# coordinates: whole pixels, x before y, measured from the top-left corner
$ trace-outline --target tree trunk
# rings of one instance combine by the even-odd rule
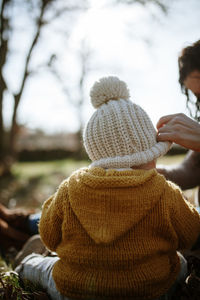
[[[17,117],[17,111],[20,99],[21,96],[18,93],[14,98],[14,105],[12,119],[12,123],[10,131],[9,143],[8,147],[10,148],[8,150],[11,157],[15,158],[16,156],[16,151],[15,147],[18,130]]]
[[[15,159],[17,154],[15,148],[16,140],[19,128],[17,122],[17,112],[20,101],[24,90],[25,84],[28,78],[29,74],[29,65],[33,51],[35,47],[37,44],[41,31],[43,24],[43,18],[46,6],[51,1],[47,0],[46,2],[44,1],[42,6],[41,8],[40,15],[37,22],[37,27],[36,32],[31,44],[26,58],[24,71],[22,80],[20,88],[18,93],[14,95],[14,105],[12,117],[12,122],[10,132],[9,142],[8,147],[8,151],[10,155],[13,159]]]

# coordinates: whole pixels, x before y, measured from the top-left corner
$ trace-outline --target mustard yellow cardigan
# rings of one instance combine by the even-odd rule
[[[200,218],[198,212],[183,197],[179,188],[166,180],[155,169],[147,171],[141,170],[119,171],[110,169],[106,170],[99,168],[86,168],[77,171],[61,184],[56,193],[44,203],[41,220],[39,226],[40,234],[43,241],[50,250],[56,251],[60,259],[54,266],[53,275],[57,288],[63,295],[77,299],[144,299],[154,299],[165,293],[175,281],[180,269],[180,263],[177,254],[177,250],[191,247],[195,242],[200,232]]]

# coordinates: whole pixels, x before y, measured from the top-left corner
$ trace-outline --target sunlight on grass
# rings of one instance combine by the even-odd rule
[[[71,159],[67,159],[65,160],[50,161],[40,162],[19,162],[15,164],[12,169],[13,177],[10,181],[2,183],[2,188],[0,191],[0,196],[4,204],[10,207],[23,207],[36,209],[40,209],[44,201],[50,196],[54,194],[61,182],[70,176],[72,172],[82,167],[88,166],[91,163],[88,161],[79,161]],[[166,156],[158,159],[157,165],[174,165],[179,164],[183,160],[185,155],[177,155],[173,156]],[[196,190],[187,190],[187,197],[193,200],[190,202],[195,202],[193,201]]]
[[[167,155],[158,159],[157,161],[157,165],[161,164],[166,165],[174,165],[178,164],[182,162],[185,156],[185,154],[180,154],[182,155],[176,155],[170,156],[172,155]]]
[[[1,182],[0,191],[0,198],[4,204],[11,208],[18,207],[24,207],[34,209],[40,209],[44,201],[50,196],[54,194],[61,182],[70,176],[72,172],[82,167],[89,165],[89,161],[81,161],[70,159],[64,160],[50,161],[40,162],[18,162],[13,165],[12,170],[13,177],[10,178]]]
[[[66,174],[66,176],[69,176],[75,170],[85,166],[88,166],[90,162],[88,161],[78,161],[71,159],[68,159],[64,160],[51,161],[39,162],[19,162],[15,164],[14,165],[12,169],[13,174],[22,178],[25,177],[45,176],[51,174],[49,173],[60,172]],[[172,164],[178,164],[183,160],[185,155],[177,155],[173,156],[165,156],[161,158],[158,159],[157,164],[171,165]]]
[[[70,159],[65,159],[67,160],[48,161],[42,162],[22,162],[24,163],[19,162],[15,164],[14,165],[12,169],[13,174],[16,176],[22,177],[26,177],[45,176],[51,174],[49,173],[60,172],[66,174],[66,176],[69,176],[75,170],[88,165],[90,163],[86,161],[78,161]]]

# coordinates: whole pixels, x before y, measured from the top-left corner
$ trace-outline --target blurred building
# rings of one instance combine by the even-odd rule
[[[40,130],[32,130],[25,127],[21,127],[17,140],[16,145],[19,161],[33,161],[48,160],[68,158],[70,157],[79,158],[81,150],[80,149],[80,141],[77,133],[67,133],[47,134]]]

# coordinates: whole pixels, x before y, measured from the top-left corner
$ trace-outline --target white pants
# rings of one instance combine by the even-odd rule
[[[31,281],[32,283],[37,284],[46,290],[46,291],[51,298],[53,300],[72,300],[69,298],[65,297],[60,294],[56,287],[54,280],[53,281],[52,270],[54,265],[59,258],[57,256],[53,257],[43,257],[42,255],[33,253],[25,257],[18,267],[15,270],[20,276],[22,279],[25,278]]]

